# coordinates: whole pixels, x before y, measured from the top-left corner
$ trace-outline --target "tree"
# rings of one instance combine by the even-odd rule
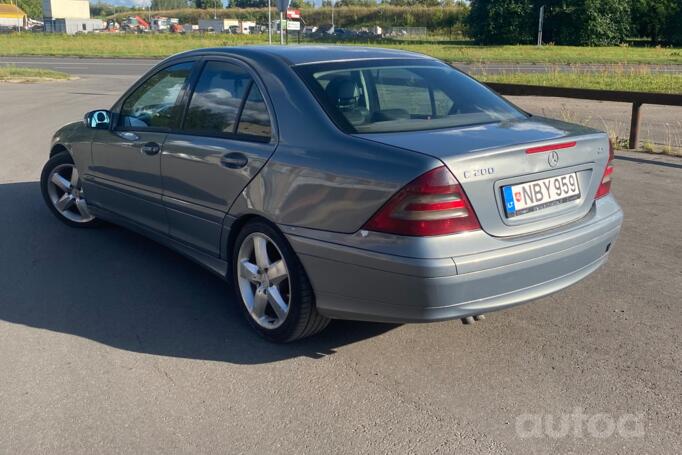
[[[537,34],[538,15],[541,4],[545,6],[545,24],[543,28],[543,37],[545,42],[553,42],[564,45],[584,45],[595,46],[621,44],[630,34],[630,4],[623,0],[471,0],[471,11],[468,22],[471,36],[479,42],[486,44],[520,44],[534,42]]]
[[[186,8],[190,5],[187,0],[151,0],[151,10],[170,10],[177,9]]]
[[[597,46],[616,45],[622,43],[630,35],[630,6],[628,2],[620,0],[552,0],[544,2],[547,6],[546,20],[543,34],[548,41],[563,45]]]
[[[661,36],[668,22],[674,14],[676,9],[677,0],[631,0],[631,16],[632,32],[641,37],[647,37],[651,39],[652,43],[657,43],[661,38]]]
[[[348,6],[372,7],[376,7],[376,0],[338,0],[335,4],[335,6],[341,6],[339,7]]]
[[[468,19],[470,34],[477,42],[484,44],[507,44],[528,43],[533,41],[535,35],[534,26],[533,2],[529,0],[472,0],[470,13]]]
[[[194,0],[194,4],[197,9],[222,9],[223,5],[222,0]]]
[[[682,0],[677,0],[673,6],[672,10],[669,15],[666,23],[662,30],[663,32],[664,38],[669,44],[682,45]]]
[[[0,0],[0,3],[13,3],[26,13],[29,18],[42,20],[43,14],[42,0],[19,0],[12,2],[8,0]]]
[[[262,8],[268,6],[268,0],[230,0],[230,7],[245,8]],[[273,0],[271,3],[273,7],[276,6],[276,2]]]

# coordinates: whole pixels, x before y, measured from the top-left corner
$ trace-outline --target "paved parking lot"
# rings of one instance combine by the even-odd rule
[[[77,81],[30,85],[0,84],[0,208],[0,453],[158,453],[193,452],[276,453],[681,453],[682,330],[682,159],[620,153],[613,188],[624,209],[627,221],[608,264],[593,276],[564,292],[521,307],[487,316],[487,320],[468,327],[456,321],[424,325],[396,325],[336,322],[318,337],[286,346],[272,345],[256,337],[241,318],[228,286],[191,262],[142,237],[115,227],[84,231],[70,230],[44,208],[37,182],[51,133],[61,124],[81,117],[86,110],[107,106],[134,80],[131,76],[89,76]]]

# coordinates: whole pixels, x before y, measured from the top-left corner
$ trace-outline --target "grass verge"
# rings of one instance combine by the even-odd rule
[[[44,69],[17,67],[11,66],[0,67],[0,81],[25,82],[30,82],[44,80],[62,80],[71,79],[68,74],[56,71]]]
[[[434,37],[428,41],[360,40],[339,42],[335,44],[376,46],[420,52],[451,62],[479,63],[485,62],[565,64],[577,63],[682,64],[682,48],[642,47],[592,47],[546,46],[541,47],[525,45],[509,46],[478,46],[465,43],[446,41]],[[107,33],[70,36],[52,34],[16,33],[0,35],[0,55],[10,56],[31,55],[93,57],[137,57],[160,58],[182,51],[203,47],[230,46],[250,44],[263,44],[267,42],[267,35],[201,35],[197,34],[183,35],[157,34],[153,35],[111,34]]]
[[[512,73],[490,74],[483,73],[475,74],[476,78],[484,82],[493,82],[558,87],[583,88],[605,90],[615,90],[677,94],[682,92],[682,74],[668,73],[653,73],[647,67],[632,69],[616,69],[612,71],[587,72],[576,69],[569,71],[560,71],[555,69],[545,73]]]

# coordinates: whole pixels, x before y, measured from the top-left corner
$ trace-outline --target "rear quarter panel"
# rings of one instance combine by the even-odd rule
[[[230,215],[237,216],[252,213],[260,214],[279,224],[344,233],[355,232],[395,193],[406,184],[424,172],[442,164],[439,160],[416,153],[370,143],[360,139],[338,137],[308,138],[311,142],[303,141],[298,144],[280,145],[272,158],[239,196],[230,211]]]

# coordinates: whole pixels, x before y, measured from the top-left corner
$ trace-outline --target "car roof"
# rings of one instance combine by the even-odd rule
[[[284,59],[289,65],[296,65],[340,61],[375,59],[433,59],[422,54],[407,51],[374,47],[330,45],[297,45],[291,46],[269,45],[250,45],[246,46],[198,49],[189,53],[219,53],[234,54],[252,58],[265,57]]]

